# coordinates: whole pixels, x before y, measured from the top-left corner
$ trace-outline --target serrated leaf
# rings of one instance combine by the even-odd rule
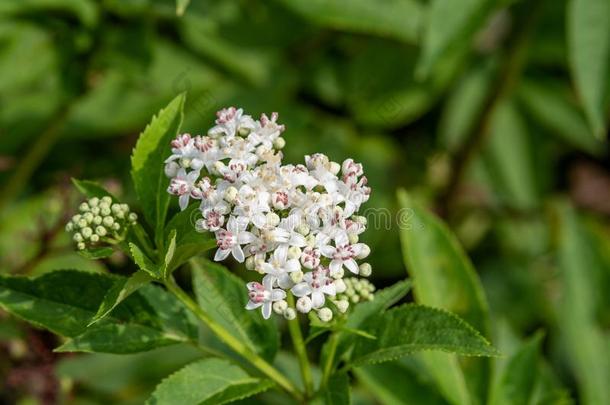
[[[171,375],[160,383],[147,401],[147,405],[172,405],[177,404],[186,405],[221,404],[245,398],[269,389],[274,384],[270,380],[251,377],[242,369],[226,360],[211,358],[192,363]]]
[[[414,304],[408,304],[387,311],[383,314],[369,321],[365,330],[378,338],[374,340],[361,338],[357,340],[351,360],[352,365],[358,365],[390,361],[411,353],[428,350],[438,350],[466,356],[495,356],[499,354],[483,336],[464,321],[455,315],[443,310]]]
[[[88,198],[96,197],[101,198],[105,196],[109,196],[115,201],[117,201],[116,197],[115,197],[102,186],[98,183],[93,181],[87,180],[79,180],[72,177],[72,182],[74,185],[82,194]]]
[[[472,36],[482,25],[496,4],[496,0],[464,0],[460,1],[432,0],[428,7],[427,24],[423,37],[422,50],[417,70],[418,76],[426,77],[438,60],[453,47],[469,43]]]
[[[168,267],[169,273],[193,257],[212,249],[216,246],[216,240],[213,234],[209,232],[198,232],[195,226],[196,219],[200,216],[199,208],[198,204],[193,204],[183,211],[176,214],[168,223],[166,227],[166,244],[169,243],[171,231],[176,230],[176,248],[171,261]]]
[[[520,346],[509,358],[506,365],[502,371],[497,383],[493,388],[490,395],[489,405],[514,405],[531,403],[531,399],[534,389],[538,372],[538,362],[540,346],[543,334],[538,333]]]
[[[398,197],[401,208],[400,225],[400,234],[403,253],[406,267],[413,280],[415,299],[419,303],[444,309],[455,313],[485,335],[489,335],[488,305],[479,279],[470,261],[454,236],[444,223],[412,201],[404,190],[399,190]],[[484,397],[485,380],[489,375],[489,362],[484,359],[476,359],[463,365],[467,372],[463,372],[455,356],[442,353],[423,353],[422,357],[430,373],[435,377],[445,397],[452,402],[458,404],[466,404],[471,402],[469,388],[477,397]],[[469,382],[470,388],[466,386]]]
[[[176,299],[160,288],[150,285],[133,294],[116,307],[109,316],[87,329],[87,324],[94,317],[108,290],[112,288],[118,277],[70,270],[51,272],[36,278],[0,276],[0,307],[13,314],[35,325],[70,338],[58,351],[100,351],[112,353],[123,353],[148,350],[156,347],[184,342],[195,337],[195,330],[191,323],[178,323],[178,320],[188,320],[185,310]]]
[[[607,338],[597,320],[597,298],[601,293],[601,287],[595,275],[603,272],[597,260],[591,240],[574,209],[567,203],[560,203],[556,209],[559,221],[558,247],[559,264],[562,276],[561,298],[559,311],[562,321],[558,324],[567,348],[566,353],[579,383],[579,395],[582,403],[589,404],[606,403],[608,396],[608,381],[610,381],[610,349]]]
[[[351,393],[349,377],[346,372],[340,372],[334,374],[330,377],[326,386],[310,404],[314,405],[347,405],[351,404]]]
[[[131,159],[132,167],[131,173],[134,186],[146,220],[155,230],[155,239],[158,245],[163,242],[162,238],[170,197],[166,190],[169,181],[164,172],[164,161],[171,153],[170,141],[177,135],[182,122],[185,97],[183,93],[171,101],[168,105],[156,115],[141,134],[133,151]]]
[[[158,265],[154,263],[151,259],[146,256],[138,246],[133,243],[129,243],[129,247],[130,251],[132,257],[139,269],[144,271],[154,278],[159,279],[162,275]]]
[[[354,330],[359,330],[370,319],[375,316],[379,316],[384,311],[404,297],[408,292],[411,287],[411,282],[408,280],[403,280],[391,286],[376,292],[374,300],[357,304],[349,315],[343,329]],[[338,340],[336,352],[342,354],[347,354],[356,337],[353,333],[341,333],[337,338]],[[322,347],[322,357],[326,357],[331,343],[329,341]],[[336,356],[334,362],[337,363],[341,360],[340,356]]]
[[[279,343],[276,322],[264,320],[260,311],[249,311],[244,308],[248,300],[246,282],[231,273],[222,266],[204,259],[192,260],[193,266],[193,284],[198,303],[211,317],[228,331],[256,353],[271,361],[277,352]]]
[[[411,44],[418,42],[420,28],[423,21],[423,8],[419,2],[411,0],[385,0],[382,5],[365,0],[350,1],[346,0],[281,0],[284,5],[313,23],[325,27],[345,31],[369,34],[392,38]]]
[[[590,125],[595,136],[603,139],[607,126],[608,86],[610,78],[610,19],[610,3],[606,0],[571,0],[566,11],[569,58],[572,76],[577,89]]]
[[[93,260],[102,259],[111,256],[115,250],[111,247],[107,246],[105,247],[89,248],[81,250],[78,250],[78,254],[88,259]]]
[[[113,309],[130,295],[146,284],[150,283],[153,279],[148,273],[142,270],[139,270],[128,278],[124,277],[117,279],[111,289],[106,294],[96,314],[90,322],[88,326],[95,324],[109,314]]]

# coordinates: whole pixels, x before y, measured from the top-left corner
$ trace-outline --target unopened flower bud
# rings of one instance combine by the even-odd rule
[[[92,234],[90,238],[91,242],[95,243],[99,242],[100,238],[99,235],[95,234]]]
[[[302,250],[297,246],[290,246],[288,250],[288,256],[287,254],[288,259],[299,259],[302,253]]]
[[[343,313],[347,312],[347,311],[349,307],[349,301],[345,300],[337,300],[339,301],[335,301],[334,303],[339,311],[339,312]]]
[[[290,320],[292,320],[296,318],[296,311],[292,308],[286,308],[286,309],[283,314],[285,319]]]
[[[367,221],[366,217],[362,216],[352,216],[353,220],[358,223],[365,226],[367,225]]]
[[[245,262],[245,266],[247,270],[255,270],[255,260],[254,256],[250,256],[246,258]]]
[[[323,322],[329,322],[331,319],[332,321],[333,314],[331,310],[329,308],[325,307],[319,310],[317,314],[318,314],[319,319]]]
[[[313,305],[311,299],[307,296],[303,296],[298,299],[296,303],[296,307],[299,312],[303,313],[307,313],[311,311]]]
[[[346,292],[346,285],[343,279],[338,279],[334,281],[335,289],[336,289],[336,293],[339,294]]]
[[[240,126],[238,130],[239,135],[244,137],[250,134],[251,130],[250,128],[244,126]]]
[[[80,250],[84,250],[86,246],[84,242],[80,242],[78,243],[77,244],[77,249]]]
[[[213,168],[214,166],[215,171],[218,173],[222,172],[226,166],[225,165],[222,161],[217,161],[216,163],[215,161]]]
[[[97,207],[99,205],[100,201],[100,199],[96,197],[92,197],[88,202],[91,208],[92,207]]]
[[[310,229],[308,225],[306,223],[302,222],[297,226],[295,230],[300,234],[304,236],[308,235],[310,231]]]
[[[90,227],[86,227],[81,230],[82,237],[86,239],[90,238],[93,233],[93,231]]]
[[[71,222],[69,222],[67,223],[65,228],[66,232],[72,232],[72,231],[74,228],[74,224]]]
[[[266,216],[266,220],[267,224],[273,227],[277,226],[280,222],[280,218],[277,214],[273,212],[269,212]]]
[[[370,276],[372,272],[372,268],[370,264],[368,263],[361,263],[359,267],[359,275],[363,276],[364,277],[368,277]]]
[[[302,281],[304,276],[303,272],[299,271],[294,271],[296,272],[291,272],[290,275],[291,280],[296,284],[301,282]]]
[[[276,314],[281,315],[285,312],[288,307],[287,302],[284,300],[280,300],[273,303],[273,310]]]
[[[330,162],[330,166],[329,170],[333,175],[337,175],[341,169],[341,165],[340,165],[336,162],[332,161],[334,162]]]
[[[104,225],[104,226],[111,227],[114,223],[114,218],[110,216],[105,216],[102,221]]]
[[[286,143],[285,140],[281,137],[279,137],[274,140],[273,145],[275,149],[282,149],[284,148]]]
[[[115,222],[112,226],[112,229],[116,231],[120,230],[121,227],[119,223]]]
[[[83,219],[88,223],[90,223],[92,222],[94,217],[92,213],[90,212],[88,212],[83,215]]]
[[[79,209],[82,212],[87,212],[89,209],[89,205],[85,202],[84,202],[80,204]]]
[[[355,257],[358,259],[363,259],[367,257],[370,253],[370,249],[368,245],[364,244],[362,244],[362,247],[360,253]]]
[[[238,194],[238,189],[232,186],[228,188],[227,189],[224,194],[224,199],[231,204],[234,203]]]
[[[134,223],[137,222],[138,217],[137,214],[133,213],[130,213],[128,218],[130,222]]]
[[[73,236],[73,240],[78,243],[83,242],[84,239],[83,238],[82,234],[77,232]]]
[[[107,229],[102,226],[97,226],[95,231],[97,235],[101,236],[102,237],[106,235],[107,233]]]
[[[176,177],[180,168],[180,167],[176,162],[172,161],[172,162],[167,163],[164,168],[164,171],[166,176],[171,178]]]
[[[96,225],[100,225],[102,222],[103,218],[100,216],[98,215],[94,217],[92,222]]]
[[[348,234],[348,237],[349,243],[353,245],[354,244],[358,243],[359,239],[357,234],[355,234],[351,233],[353,234]]]
[[[189,168],[191,163],[191,160],[188,158],[181,158],[180,161],[180,166],[182,166],[184,168]]]
[[[108,205],[112,203],[112,198],[108,196],[104,196],[103,198],[102,196],[101,203],[104,203]]]

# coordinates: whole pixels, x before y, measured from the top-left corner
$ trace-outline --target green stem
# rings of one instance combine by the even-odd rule
[[[251,350],[208,315],[187,293],[178,286],[171,276],[165,283],[168,290],[172,293],[191,311],[205,324],[226,344],[264,374],[299,401],[303,400],[302,395],[290,381],[275,368]]]
[[[307,356],[305,344],[302,335],[301,330],[297,316],[293,319],[288,321],[288,326],[294,348],[298,358],[301,372],[305,388],[306,395],[309,399],[313,393],[314,388],[311,367]],[[289,293],[287,297],[288,304],[291,308],[295,308],[294,297]]]
[[[321,388],[325,387],[332,373],[334,364],[334,360],[336,353],[337,348],[339,341],[339,335],[337,332],[333,332],[330,337],[328,342],[329,346],[329,350],[328,354],[325,359],[323,367],[323,371],[321,384]]]

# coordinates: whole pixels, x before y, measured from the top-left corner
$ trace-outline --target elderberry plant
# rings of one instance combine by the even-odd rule
[[[467,307],[466,320],[441,308],[412,304],[399,304],[412,286],[408,279],[378,291],[366,278],[372,274],[372,265],[363,261],[372,250],[358,239],[367,227],[367,219],[357,214],[371,193],[362,165],[349,158],[339,165],[321,152],[304,157],[303,164],[283,164],[282,148],[289,147],[281,136],[285,129],[275,113],[256,120],[233,107],[218,111],[216,123],[205,135],[192,136],[180,132],[185,96],[180,95],[155,117],[140,136],[132,155],[132,177],[137,200],[129,206],[95,182],[75,180],[75,185],[87,198],[67,225],[79,252],[92,259],[102,259],[119,250],[133,261],[136,270],[128,277],[60,269],[36,278],[0,277],[0,305],[6,310],[60,336],[63,343],[55,350],[72,352],[135,353],[180,343],[200,348],[202,358],[162,380],[150,397],[149,404],[174,404],[225,403],[274,390],[286,400],[304,403],[349,404],[353,376],[368,364],[392,361],[417,352],[440,351],[453,354],[423,358],[430,370],[445,368],[457,376],[461,372],[454,356],[496,356],[496,351],[471,324],[487,333],[483,322]],[[405,231],[426,228],[421,240],[414,232],[404,234],[406,260],[417,267],[421,258],[412,255],[413,243],[428,243],[430,255],[439,243],[457,250],[455,242],[431,215],[417,211],[417,218],[425,227],[405,227]],[[231,259],[233,269],[247,268],[245,280],[217,263]],[[188,290],[176,281],[174,271],[193,275]],[[294,378],[285,370],[286,362],[299,365],[300,378]],[[284,330],[290,335],[291,345],[277,337]],[[469,364],[484,367],[483,359],[474,359]],[[401,204],[411,206],[406,195],[400,194]],[[470,277],[468,268],[457,270]],[[277,361],[280,349],[285,361]]]

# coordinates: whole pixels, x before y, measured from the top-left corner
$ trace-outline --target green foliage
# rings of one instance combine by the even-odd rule
[[[105,196],[110,196],[114,201],[118,200],[114,196],[98,183],[93,181],[87,180],[79,180],[73,178],[72,182],[77,189],[87,198],[92,198],[94,197],[101,198]]]
[[[610,27],[608,23],[610,16],[610,4],[603,0],[570,0],[568,8],[567,19],[569,54],[574,82],[577,88],[593,133],[600,138],[605,137],[610,77]]]
[[[583,228],[578,216],[568,204],[562,203],[556,208],[559,219],[559,265],[564,277],[560,312],[564,320],[561,325],[563,337],[571,349],[568,357],[573,364],[581,384],[579,395],[584,404],[604,403],[608,397],[608,387],[607,382],[610,377],[610,356],[607,338],[597,321],[597,299],[602,291],[595,285],[596,273],[600,266],[592,249],[589,236]]]
[[[177,403],[186,405],[211,404],[221,404],[245,398],[268,389],[274,384],[270,381],[249,376],[245,371],[225,360],[217,359],[205,359],[190,364],[168,377],[159,384],[147,402],[151,405],[168,405]]]
[[[207,260],[200,259],[193,262],[193,284],[197,300],[200,306],[217,322],[254,352],[270,360],[275,356],[279,346],[278,330],[274,321],[265,321],[259,311],[246,311],[245,307],[248,300],[243,280],[232,274],[222,266]]]
[[[491,389],[489,405],[505,405],[530,403],[533,395],[538,375],[539,352],[543,335],[538,333],[520,346],[509,358],[498,379],[498,383]]]
[[[418,42],[419,33],[423,12],[421,4],[415,0],[386,0],[382,6],[363,0],[354,1],[340,0],[298,0],[294,1],[282,0],[283,4],[314,23],[324,27],[360,33],[367,33],[397,39],[409,43],[414,43]]]
[[[324,388],[312,402],[313,405],[319,404],[336,405],[348,405],[352,403],[351,399],[350,380],[348,374],[345,372],[339,372],[330,377],[326,387]]]
[[[32,279],[5,276],[1,277],[0,296],[0,305],[6,310],[36,325],[70,338],[66,343],[59,347],[57,351],[82,351],[116,353],[132,353],[187,341],[193,337],[191,325],[185,324],[176,327],[172,318],[185,316],[183,307],[157,287],[150,286],[146,294],[133,294],[114,309],[111,316],[107,316],[104,320],[88,327],[104,300],[107,291],[111,289],[119,278],[68,270],[54,272]]]
[[[177,134],[182,123],[185,95],[180,95],[170,102],[167,107],[159,112],[153,119],[140,136],[132,154],[132,177],[137,195],[146,219],[155,230],[156,240],[162,237],[162,233],[165,226],[165,222],[170,200],[170,196],[167,192],[168,179],[165,175],[163,162],[170,154],[170,142]]]
[[[374,335],[376,339],[367,339],[359,338],[354,349],[351,360],[354,365],[390,361],[405,355],[419,351],[432,350],[438,350],[470,356],[495,356],[499,353],[474,329],[458,317],[442,310],[411,304],[391,309],[369,321],[365,330]]]
[[[175,248],[170,261],[166,266],[169,273],[186,262],[189,258],[199,255],[211,249],[216,246],[216,241],[212,233],[206,232],[199,232],[195,227],[195,222],[198,215],[200,215],[199,207],[195,203],[173,216],[166,226],[166,240],[165,245],[170,245],[172,232],[176,232]]]

